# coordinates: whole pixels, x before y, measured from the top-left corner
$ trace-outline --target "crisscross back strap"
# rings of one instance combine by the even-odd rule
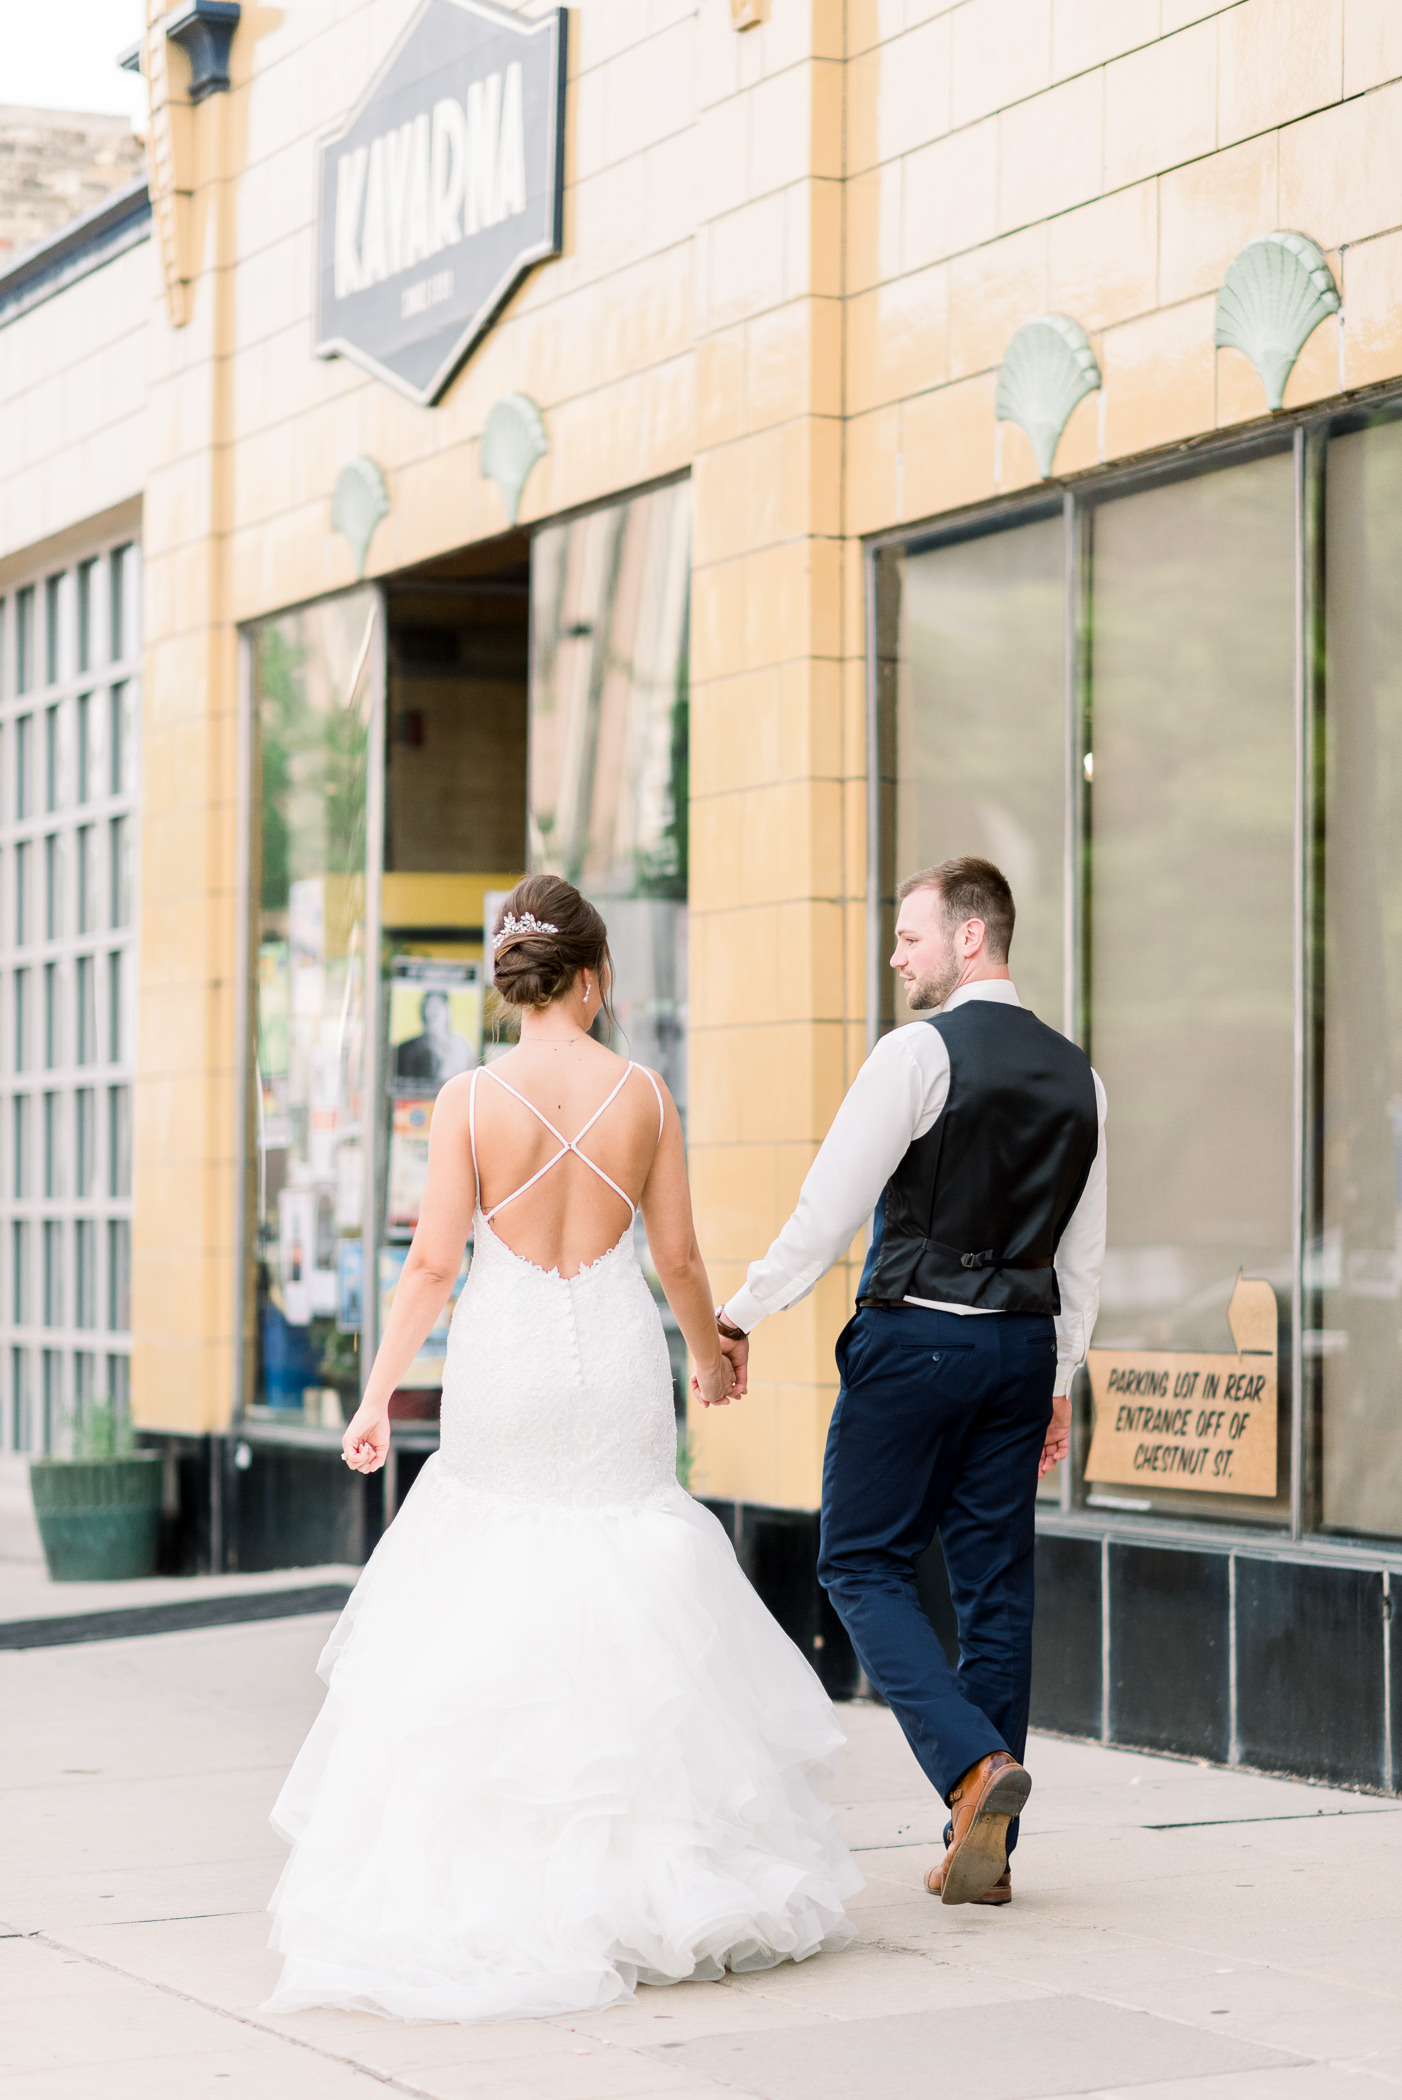
[[[560,1149],[524,1183],[483,1214],[487,1223],[504,1207],[526,1193],[570,1153],[578,1158],[612,1189],[629,1208],[631,1216],[636,1217],[637,1207],[626,1193],[598,1163],[578,1149],[580,1143],[620,1094],[632,1071],[638,1068],[631,1061],[612,1090],[573,1138],[566,1138],[537,1106],[490,1067],[478,1067],[473,1071],[469,1107],[470,1136],[475,1173],[477,1169],[475,1137],[476,1082],[483,1071],[532,1113],[555,1139]],[[658,1092],[659,1112],[662,1105]],[[656,1094],[656,1081],[651,1081]],[[478,1179],[480,1201],[480,1173]]]

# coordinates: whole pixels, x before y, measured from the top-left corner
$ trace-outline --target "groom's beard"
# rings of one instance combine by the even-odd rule
[[[922,1012],[941,1007],[956,988],[960,978],[960,964],[951,950],[928,975],[918,978],[906,990],[906,1004],[911,1011]]]

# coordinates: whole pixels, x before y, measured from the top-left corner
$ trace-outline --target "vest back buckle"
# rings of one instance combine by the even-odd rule
[[[990,1249],[979,1252],[965,1252],[960,1256],[961,1266],[967,1270],[977,1269],[994,1266],[994,1252]]]

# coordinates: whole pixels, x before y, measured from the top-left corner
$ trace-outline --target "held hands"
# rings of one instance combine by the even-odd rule
[[[720,1347],[730,1365],[735,1378],[730,1397],[741,1398],[746,1394],[748,1386],[748,1373],[747,1369],[750,1346],[749,1335],[743,1335],[735,1338],[721,1334]]]
[[[720,1365],[705,1375],[695,1371],[690,1379],[691,1390],[705,1406],[728,1404],[730,1399],[744,1397],[748,1384],[747,1367],[749,1351],[749,1337],[744,1335],[734,1337],[722,1334],[718,1338],[721,1360]]]
[[[1056,1396],[1053,1401],[1053,1413],[1039,1461],[1039,1478],[1043,1477],[1068,1454],[1071,1417],[1071,1396],[1066,1394]]]
[[[354,1471],[369,1475],[384,1466],[390,1444],[390,1425],[387,1410],[363,1402],[345,1429],[342,1442],[342,1452],[345,1463]]]
[[[736,1386],[734,1372],[726,1354],[722,1352],[718,1363],[695,1369],[689,1380],[691,1392],[705,1407],[727,1404]]]

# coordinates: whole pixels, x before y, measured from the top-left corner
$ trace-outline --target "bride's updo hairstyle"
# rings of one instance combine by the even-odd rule
[[[605,922],[596,908],[569,882],[551,874],[526,876],[510,893],[492,930],[494,954],[493,981],[496,992],[512,1007],[544,1009],[569,990],[581,970],[591,971],[598,981],[600,1004],[612,1027],[616,1023],[610,1000],[612,969]]]

